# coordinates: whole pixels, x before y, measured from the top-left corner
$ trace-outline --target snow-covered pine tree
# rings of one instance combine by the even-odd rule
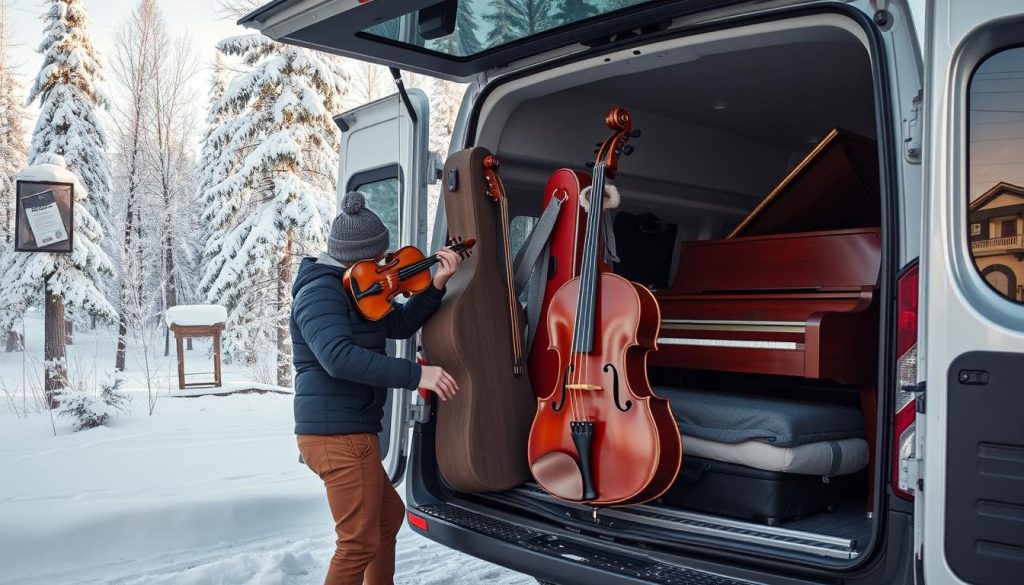
[[[0,209],[0,237],[4,244],[9,244],[13,239],[15,180],[18,173],[24,168],[27,159],[25,121],[26,115],[22,90],[15,67],[10,61],[8,51],[10,43],[7,14],[7,0],[0,0]],[[9,246],[5,246],[3,253],[8,253]]]
[[[555,4],[556,0],[492,0],[489,5],[490,13],[482,17],[494,27],[490,34],[492,40],[490,47],[510,42],[517,39],[553,28],[559,24],[553,17],[556,8]]]
[[[87,28],[88,17],[83,0],[45,0],[48,7],[42,17],[45,23],[43,39],[37,50],[43,57],[42,66],[28,96],[29,102],[39,100],[40,112],[32,137],[29,153],[29,164],[36,164],[40,156],[49,153],[63,156],[69,170],[77,175],[90,195],[85,204],[104,232],[111,233],[109,190],[110,176],[106,155],[108,140],[97,110],[108,108],[109,100],[103,88],[104,76],[99,54],[92,45],[91,36]]]
[[[27,144],[25,126],[26,113],[24,109],[24,98],[16,70],[10,60],[8,51],[10,42],[7,14],[7,0],[0,0],[0,223],[0,244],[3,248],[0,252],[0,267],[4,266],[8,259],[4,257],[13,253],[13,242],[16,176],[24,168],[27,158]],[[0,331],[4,338],[4,351],[8,352],[20,350],[22,346],[21,335],[12,329]]]
[[[429,89],[430,111],[430,149],[445,158],[448,152],[455,123],[466,88],[465,84],[461,84],[434,78]],[[428,186],[428,226],[433,226],[440,194],[440,182],[436,182]]]
[[[339,111],[348,80],[337,59],[307,50],[275,43],[261,34],[228,38],[219,45],[224,54],[240,58],[251,70],[234,79],[212,112],[226,117],[214,137],[225,140],[222,159],[232,162],[224,179],[207,190],[206,200],[218,202],[207,216],[214,221],[212,228],[226,231],[220,251],[208,266],[201,285],[209,302],[228,306],[229,312],[224,341],[228,356],[253,359],[264,343],[273,343],[277,350],[277,384],[284,386],[291,384],[291,362],[288,323],[293,266],[300,256],[321,252],[333,213],[337,171],[339,135],[331,114]]]
[[[36,163],[24,170],[18,177],[23,180],[45,180],[74,183],[75,204],[74,223],[74,249],[71,254],[21,253],[8,255],[3,277],[0,281],[0,330],[6,331],[33,304],[37,302],[41,294],[45,294],[46,329],[45,352],[46,374],[45,389],[51,408],[57,405],[53,394],[64,386],[67,379],[64,358],[64,316],[65,308],[82,315],[90,315],[104,321],[112,321],[117,315],[97,284],[113,276],[113,270],[107,255],[98,244],[102,236],[102,229],[87,205],[90,196],[87,189],[67,167],[62,157],[47,152],[36,155]]]
[[[437,51],[458,56],[468,56],[480,52],[483,48],[479,36],[479,24],[475,16],[473,2],[461,2],[458,6],[455,29],[452,34],[432,41],[428,41],[428,47]]]
[[[576,22],[599,14],[599,9],[596,5],[595,0],[561,0],[558,5],[557,9],[553,16],[558,25]]]
[[[226,140],[217,133],[224,129],[225,115],[219,111],[219,104],[228,86],[229,80],[229,71],[222,52],[216,47],[213,62],[210,66],[209,86],[207,108],[199,155],[194,168],[194,175],[197,183],[194,197],[198,210],[200,221],[196,223],[192,239],[195,249],[192,264],[194,273],[187,288],[190,292],[186,300],[190,303],[202,302],[207,292],[200,288],[204,267],[219,255],[225,230],[212,230],[208,228],[219,207],[219,198],[207,199],[207,190],[225,179],[229,165],[224,163],[223,152]]]
[[[225,180],[240,162],[247,142],[242,131],[247,126],[247,119],[230,116],[220,103],[228,87],[230,76],[221,51],[217,46],[211,78],[210,100],[197,168],[197,190],[196,199],[201,207],[201,223],[204,227],[202,237],[203,241],[201,263],[203,272],[200,277],[198,293],[204,299],[209,293],[209,286],[213,284],[225,260],[221,255],[225,236],[237,226],[241,197],[230,198],[231,192],[213,191],[213,187]]]
[[[30,102],[38,100],[40,113],[33,131],[27,162],[32,166],[52,154],[62,156],[68,169],[78,177],[90,195],[83,203],[97,224],[95,234],[99,252],[106,256],[117,247],[111,245],[111,240],[103,241],[104,236],[113,233],[109,197],[110,175],[106,158],[107,137],[97,111],[108,107],[109,101],[102,87],[104,76],[99,56],[92,44],[88,27],[88,16],[82,0],[46,0],[47,7],[42,17],[45,24],[43,38],[37,50],[43,57],[43,63],[28,96]],[[71,310],[68,325],[74,320],[84,320],[85,316]],[[108,282],[96,282],[97,289],[106,295]]]

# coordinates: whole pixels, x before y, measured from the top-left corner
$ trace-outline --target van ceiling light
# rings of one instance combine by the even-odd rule
[[[712,106],[713,109],[717,111],[721,111],[727,109],[729,105],[728,103],[724,102],[715,102]]]

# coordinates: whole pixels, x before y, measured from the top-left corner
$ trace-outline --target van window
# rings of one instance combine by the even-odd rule
[[[563,26],[579,22],[635,5],[645,3],[651,0],[613,0],[598,2],[583,0],[567,0],[560,2],[548,0],[516,0],[497,2],[493,0],[459,0],[454,32],[448,35],[428,40],[419,34],[415,25],[416,12],[388,20],[363,30],[364,34],[454,57],[470,57],[494,48]]]
[[[1000,51],[986,58],[974,72],[969,86],[968,105],[969,142],[968,149],[968,226],[971,251],[975,264],[986,282],[1001,295],[1016,302],[1023,302],[1024,278],[1024,46]]]
[[[400,245],[401,215],[401,181],[397,167],[389,167],[355,175],[350,180],[348,190],[358,190],[364,194],[366,201],[366,206],[377,214],[389,231],[389,251],[396,251]]]

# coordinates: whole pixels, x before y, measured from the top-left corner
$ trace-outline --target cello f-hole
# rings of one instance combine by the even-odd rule
[[[570,364],[566,369],[563,375],[563,379],[561,387],[561,391],[560,400],[552,403],[552,410],[556,412],[561,411],[565,404],[567,396],[567,390],[568,378],[574,367]]]
[[[614,403],[619,410],[623,412],[626,412],[630,410],[632,406],[632,401],[627,399],[624,404],[624,405],[620,403],[620,395],[619,378],[617,370],[613,364],[609,363],[603,367],[603,371],[607,373],[610,369],[612,375],[613,391],[613,397]]]

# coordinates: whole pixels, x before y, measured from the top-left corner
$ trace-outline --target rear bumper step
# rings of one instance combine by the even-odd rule
[[[434,524],[439,521],[513,545],[562,564],[576,565],[576,569],[568,569],[575,579],[571,582],[632,583],[636,582],[693,585],[752,585],[753,581],[740,580],[718,574],[677,566],[646,557],[623,554],[524,526],[511,523],[492,516],[486,516],[453,504],[418,505],[414,512],[427,518],[431,526],[427,535],[438,540]],[[535,563],[530,568],[535,576],[544,577],[543,566]],[[590,575],[584,572],[588,569],[595,572]]]
[[[596,510],[597,518],[614,522],[622,526],[647,526],[676,533],[743,543],[754,547],[789,551],[797,554],[843,560],[856,559],[860,554],[857,541],[852,539],[766,525],[691,512],[663,506],[637,505],[626,508],[606,508]],[[528,484],[510,491],[516,494],[577,510],[581,514],[592,515],[593,508],[567,503],[556,499],[535,486]],[[495,494],[495,498],[501,498],[501,494]]]

